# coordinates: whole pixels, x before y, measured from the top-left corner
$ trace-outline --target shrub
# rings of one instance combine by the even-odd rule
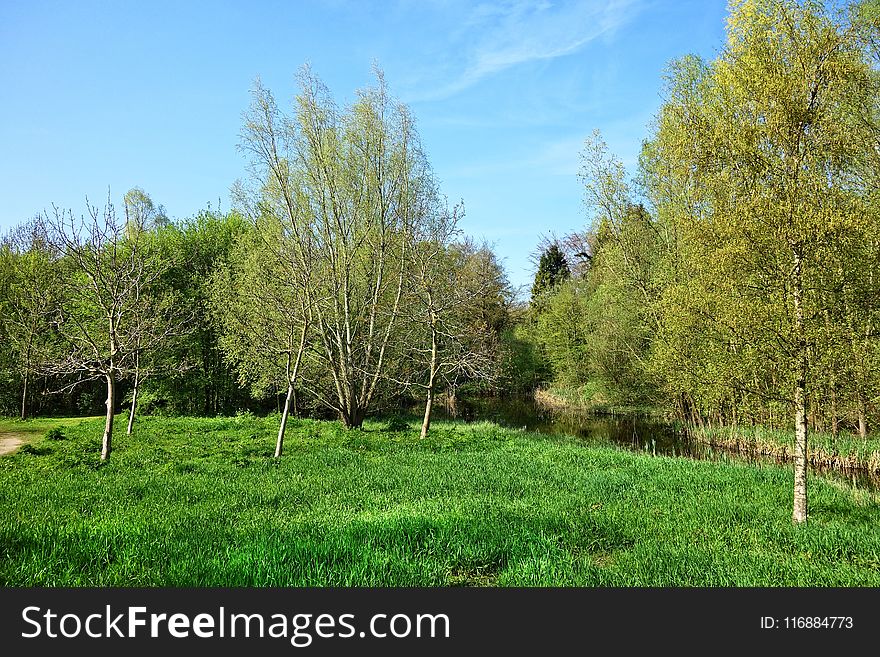
[[[385,432],[395,432],[406,431],[410,429],[408,422],[403,417],[395,415],[391,417],[386,421],[384,429]]]

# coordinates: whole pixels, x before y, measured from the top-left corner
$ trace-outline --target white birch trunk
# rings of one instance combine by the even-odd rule
[[[795,446],[793,512],[792,521],[797,524],[806,522],[808,513],[807,490],[807,465],[808,433],[806,407],[807,351],[805,335],[803,297],[803,281],[802,258],[799,252],[795,251],[793,278],[793,306],[795,317],[795,327],[797,343],[797,374],[795,390]]]
[[[133,388],[132,399],[127,428],[127,435],[131,435],[136,411],[137,398],[138,396],[140,382],[139,369],[139,354],[136,353],[134,386]]]
[[[280,458],[283,451],[283,444],[287,421],[288,419],[292,396],[294,391],[294,387],[292,383],[288,383],[288,387],[284,406],[281,418],[274,456],[276,458]]]
[[[106,375],[107,389],[107,400],[106,404],[107,408],[105,426],[102,442],[101,461],[106,462],[109,458],[112,448],[112,437],[113,423],[115,411],[115,405],[116,383],[114,374],[111,373]]]

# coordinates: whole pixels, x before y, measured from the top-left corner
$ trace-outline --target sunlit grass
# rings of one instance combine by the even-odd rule
[[[31,438],[42,436],[48,430],[54,427],[66,427],[78,424],[85,420],[90,420],[96,418],[82,418],[78,417],[68,418],[47,418],[41,417],[25,420],[0,418],[0,433],[8,433],[20,435],[24,437]]]
[[[433,586],[456,585],[545,586],[880,586],[880,512],[875,499],[811,479],[811,519],[806,527],[790,524],[792,475],[788,469],[663,458],[504,429],[492,424],[436,423],[427,441],[419,441],[416,422],[406,431],[388,431],[383,422],[368,422],[363,431],[345,431],[337,422],[292,421],[283,459],[271,459],[278,418],[244,417],[197,419],[141,418],[132,437],[124,436],[124,417],[117,424],[116,448],[108,465],[98,465],[102,420],[65,427],[62,439],[35,441],[33,449],[0,458],[0,583],[9,586]]]

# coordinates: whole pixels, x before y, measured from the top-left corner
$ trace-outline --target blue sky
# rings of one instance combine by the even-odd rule
[[[355,90],[370,83],[373,61],[383,69],[392,92],[412,107],[430,161],[450,202],[465,200],[464,231],[493,243],[515,285],[529,285],[532,273],[529,255],[542,235],[581,229],[589,223],[577,177],[578,158],[584,138],[597,128],[626,165],[633,168],[647,126],[659,106],[663,70],[670,60],[691,52],[714,58],[722,44],[727,9],[724,0],[617,0],[468,2],[464,0],[209,2],[52,2],[1,0],[0,11],[0,233],[54,204],[83,213],[86,198],[102,204],[109,188],[116,204],[130,187],[141,186],[176,219],[190,216],[208,205],[230,208],[229,187],[245,174],[245,160],[235,147],[253,79],[259,76],[282,103],[294,97],[296,71],[307,61],[342,103],[352,99]]]

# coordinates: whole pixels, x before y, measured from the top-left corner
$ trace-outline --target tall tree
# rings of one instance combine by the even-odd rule
[[[401,312],[401,302],[407,278],[407,265],[416,227],[434,212],[434,185],[410,111],[390,96],[381,73],[377,72],[375,86],[361,91],[352,106],[339,110],[324,85],[305,68],[300,76],[300,90],[292,115],[280,111],[270,92],[257,84],[242,134],[242,148],[251,155],[257,197],[283,224],[284,248],[300,271],[312,271],[303,295],[315,329],[307,335],[308,352],[330,377],[304,383],[304,389],[323,405],[336,411],[347,427],[360,427],[381,382]]]
[[[442,213],[412,249],[414,261],[409,269],[411,285],[404,309],[408,331],[403,343],[409,346],[407,360],[413,370],[409,379],[400,383],[423,389],[426,401],[420,438],[426,438],[430,427],[435,396],[440,386],[454,385],[462,378],[472,382],[491,382],[497,375],[496,356],[500,327],[493,326],[491,307],[504,286],[484,250],[466,240],[458,240],[459,207],[449,213]]]
[[[154,353],[152,367],[159,375],[143,381],[143,398],[151,408],[179,414],[213,415],[232,412],[254,401],[247,390],[238,385],[235,368],[225,360],[219,341],[219,328],[212,319],[211,290],[213,272],[226,266],[239,237],[247,228],[247,223],[238,212],[220,212],[209,208],[192,217],[152,231],[150,238],[168,265],[156,286],[179,300],[192,320],[162,349]]]
[[[170,222],[162,205],[156,205],[148,193],[138,187],[134,187],[124,194],[124,205],[126,226],[128,230],[151,230],[157,228],[167,227]]]
[[[542,297],[556,289],[559,285],[570,277],[570,269],[563,253],[558,244],[553,242],[541,252],[531,291],[532,304],[536,306],[540,304]]]
[[[136,239],[149,242],[149,247],[157,260],[163,257],[174,257],[171,253],[162,250],[163,243],[161,230],[170,224],[163,207],[155,205],[151,197],[141,189],[136,187],[129,190],[124,197],[126,237],[130,240]],[[156,360],[151,358],[156,350],[146,351],[137,343],[135,348],[130,407],[126,434],[132,434],[140,391],[147,378],[156,374],[161,370]],[[170,322],[163,330],[167,339],[174,337],[194,315],[193,308],[187,308],[184,304],[170,301],[170,288],[163,289],[158,280],[150,292],[154,297],[164,294],[166,308],[175,310],[152,316],[137,315],[137,321],[154,322],[169,318]],[[163,271],[170,267],[170,262],[160,267]],[[146,331],[137,331],[138,336],[144,335]]]
[[[656,145],[664,154],[665,174],[676,178],[680,187],[694,192],[688,212],[672,214],[683,239],[694,285],[679,300],[697,311],[719,351],[751,351],[760,362],[779,366],[772,376],[778,395],[791,403],[795,428],[795,478],[792,519],[796,524],[807,520],[807,405],[810,386],[810,355],[818,332],[822,306],[817,273],[823,270],[822,255],[844,231],[857,230],[865,215],[859,209],[861,191],[852,171],[874,141],[869,114],[876,98],[868,66],[854,29],[841,17],[834,16],[816,3],[790,0],[745,0],[732,4],[726,48],[713,64],[685,67],[659,118]]]
[[[283,224],[270,214],[259,218],[253,228],[241,234],[232,250],[229,260],[215,271],[212,284],[213,315],[218,326],[220,345],[228,361],[235,366],[243,383],[249,384],[258,396],[280,387],[286,391],[274,455],[277,459],[282,455],[286,428],[296,389],[302,377],[303,363],[312,320],[304,292],[308,285],[312,270],[301,270],[286,248],[287,244],[283,237]]]

